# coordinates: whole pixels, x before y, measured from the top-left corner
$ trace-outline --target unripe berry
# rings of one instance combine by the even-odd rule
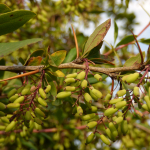
[[[0,117],[7,115],[4,113],[4,112],[0,111]]]
[[[142,107],[144,109],[148,111],[149,111],[147,104],[143,104]]]
[[[91,110],[92,113],[96,113],[97,111],[98,110],[96,106],[91,106],[90,112]]]
[[[5,130],[5,132],[9,132],[10,131],[15,127],[16,123],[17,122],[13,121],[9,124],[8,124]]]
[[[17,94],[14,95],[9,98],[9,101],[14,102],[14,100],[15,100],[20,96]]]
[[[118,117],[122,116],[123,114],[120,110],[118,113]]]
[[[26,111],[25,118],[25,120],[29,122],[31,119],[31,115],[30,111]]]
[[[102,133],[100,136],[101,139],[105,144],[110,146],[111,144],[108,138],[106,138]]]
[[[21,86],[21,87],[17,89],[17,93],[21,93],[21,92],[24,88],[24,86]]]
[[[118,135],[118,133],[113,123],[111,121],[109,124],[109,127],[112,133],[113,138],[115,139]]]
[[[69,91],[75,91],[76,88],[73,86],[66,86],[64,90]]]
[[[45,118],[45,114],[37,107],[35,109],[35,113],[40,116]]]
[[[101,81],[102,80],[102,76],[98,74],[95,74],[94,77],[96,80]]]
[[[150,101],[149,96],[146,95],[144,98],[144,101],[145,99],[149,112],[150,110]]]
[[[94,93],[92,94],[95,94],[96,97],[101,98],[102,98],[102,93],[98,90],[93,88],[90,90]]]
[[[6,123],[10,123],[8,118],[6,117],[1,117],[2,122]]]
[[[125,81],[128,83],[132,83],[136,80],[138,79],[139,75],[139,73],[136,73],[128,75]]]
[[[28,93],[29,91],[30,93],[31,85],[29,84],[27,84],[23,89],[21,93],[21,95],[27,95]]]
[[[85,100],[89,103],[92,103],[92,97],[87,93],[85,93],[84,96]]]
[[[38,97],[38,100],[39,104],[40,104],[45,107],[48,107],[47,103],[44,101],[46,100],[44,100],[40,97]]]
[[[113,99],[109,101],[109,104],[117,104],[115,103],[119,102],[123,100],[122,96],[121,98]]]
[[[120,127],[121,125],[121,130],[124,136],[128,131],[128,125],[127,120],[124,120],[122,121]]]
[[[109,128],[106,128],[105,131],[106,133],[110,140],[112,137],[111,132]]]
[[[42,125],[43,124],[41,120],[39,118],[35,117],[34,120],[37,124]]]
[[[90,114],[89,114],[82,116],[81,120],[82,119],[83,121],[87,121],[95,117],[97,115],[94,113]]]
[[[122,102],[117,102],[115,105],[116,108],[119,109],[127,105],[127,102],[125,101],[120,101]]]
[[[79,79],[80,81],[84,79],[86,74],[85,75],[85,71],[81,71],[77,76],[76,79]]]
[[[7,108],[19,108],[20,107],[20,103],[9,103],[7,106]]]
[[[81,84],[81,86],[84,90],[87,86],[87,80],[83,80]]]
[[[9,98],[15,94],[16,94],[17,90],[16,89],[12,89],[12,90],[8,92],[7,97]]]
[[[44,99],[46,98],[46,95],[43,89],[41,88],[40,87],[39,92],[40,96]]]
[[[116,108],[107,108],[109,109],[105,110],[104,115],[107,116],[113,115],[114,113],[118,111],[118,109]]]
[[[77,112],[81,117],[83,113],[83,108],[82,110],[81,106],[77,106]]]
[[[6,107],[6,105],[0,102],[0,110],[4,110]]]
[[[61,92],[57,94],[56,98],[63,98],[67,97],[71,95],[71,92]]]
[[[97,121],[91,121],[93,122],[89,122],[87,125],[88,128],[90,129],[94,128],[97,124]]]
[[[139,97],[140,95],[139,91],[139,87],[134,87],[133,93],[134,95]]]
[[[86,144],[88,144],[92,142],[94,138],[94,133],[93,132],[87,137],[86,142]]]
[[[74,83],[76,80],[73,78],[67,78],[63,81],[66,83]]]
[[[89,87],[90,94],[92,98],[96,101],[99,99],[92,91]]]
[[[119,90],[116,95],[118,96],[116,97],[120,97],[126,94],[126,90],[125,89],[123,90]]]
[[[65,77],[68,78],[75,78],[77,75],[77,73],[71,73],[73,74],[69,74]]]
[[[108,93],[105,98],[105,102],[106,101],[110,100],[112,95]]]
[[[119,124],[123,121],[123,117],[118,117],[118,118],[114,120],[117,124]]]
[[[6,127],[1,125],[0,126],[0,131],[4,131]]]
[[[48,93],[51,89],[51,85],[47,85],[46,90],[45,88],[45,93]]]
[[[14,103],[22,103],[24,100],[24,96],[21,96],[15,100]]]

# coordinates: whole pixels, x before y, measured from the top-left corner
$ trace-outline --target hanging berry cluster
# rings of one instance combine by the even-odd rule
[[[148,68],[143,76],[140,73],[136,72],[132,74],[124,75],[119,78],[120,85],[120,90],[116,93],[114,98],[112,98],[114,91],[112,87],[112,91],[106,95],[103,95],[101,91],[95,88],[89,83],[88,78],[88,74],[92,74],[97,81],[97,82],[102,81],[102,76],[99,74],[93,74],[89,69],[88,62],[85,58],[86,64],[86,69],[76,73],[68,74],[64,81],[66,85],[63,91],[58,93],[56,97],[60,99],[68,97],[75,97],[77,98],[73,106],[73,114],[78,117],[84,122],[86,122],[87,129],[94,129],[94,131],[88,136],[86,140],[86,145],[92,142],[95,136],[100,137],[103,142],[107,145],[111,145],[111,141],[113,142],[120,138],[118,136],[124,136],[128,133],[129,127],[128,129],[128,124],[127,115],[128,111],[133,109],[138,115],[140,112],[135,110],[134,105],[136,103],[138,103],[138,107],[148,111],[150,111],[150,99],[149,95],[145,95],[144,97],[140,99],[140,90],[142,91],[141,85],[148,71]],[[99,109],[98,107],[94,106],[94,101],[98,101],[99,99],[103,100],[103,105],[104,107]],[[126,89],[126,85],[130,85],[130,84],[134,83],[133,89]],[[99,132],[98,125],[103,124],[104,128],[101,132],[100,130]],[[150,87],[149,92],[150,94]]]

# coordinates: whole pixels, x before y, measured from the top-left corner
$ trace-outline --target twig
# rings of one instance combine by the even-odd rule
[[[39,133],[43,132],[47,133],[52,132],[57,132],[58,129],[56,128],[48,128],[50,129],[44,129],[38,130],[34,129],[33,132],[34,133]],[[82,130],[86,128],[86,125],[84,125],[76,127],[76,129]],[[1,131],[0,130],[0,135],[3,135],[8,133],[9,132]],[[20,130],[15,130],[12,132],[19,133],[23,130],[18,129]]]
[[[142,51],[137,40],[137,39],[132,31],[130,30],[133,35],[138,47],[141,58],[141,64],[143,64],[144,60],[143,56]]]
[[[115,51],[119,51],[118,50],[123,48],[131,44],[133,44],[133,40],[132,42],[130,42],[126,44],[120,46],[116,48],[115,47]],[[150,21],[137,36],[137,37],[141,35],[150,25]],[[110,53],[111,55],[112,49],[109,50],[109,51],[104,54],[102,54],[108,56]]]
[[[91,71],[103,73],[107,75],[112,76],[114,75],[114,77],[116,73],[119,72],[125,71],[138,70],[142,70],[144,66],[140,65],[134,65],[129,67],[125,67],[109,68],[105,68],[95,67],[89,66],[89,68]],[[85,69],[85,65],[76,64],[71,62],[70,63],[66,63],[62,64],[59,66],[57,67],[60,69],[65,69],[69,68],[74,69]],[[29,66],[27,68],[23,66],[19,66],[20,70],[21,71],[36,70],[40,68],[41,70],[42,68],[43,67],[44,69],[44,66]],[[10,67],[11,69],[11,71],[19,71],[18,66],[0,66],[0,70],[10,71]]]
[[[77,55],[76,59],[79,58],[79,51],[78,44],[75,32],[72,24],[71,25],[73,32],[75,43],[76,47]]]

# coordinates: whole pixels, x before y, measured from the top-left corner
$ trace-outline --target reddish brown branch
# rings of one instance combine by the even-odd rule
[[[47,133],[52,132],[57,132],[58,129],[56,128],[50,128],[48,129],[44,129],[38,130],[34,129],[33,132],[34,133],[39,133],[43,132]],[[76,129],[82,130],[86,128],[86,125],[81,125],[83,126],[76,127]],[[9,132],[1,131],[0,130],[0,135],[6,134]],[[15,130],[12,132],[19,133],[23,130]]]
[[[134,43],[134,41],[133,41],[131,42],[130,42],[126,44],[120,46],[116,48],[115,47],[115,51],[119,51],[118,50],[123,48],[129,45]],[[150,25],[150,21],[137,36],[137,37],[141,35]],[[105,55],[107,56],[112,53],[112,49],[109,50],[109,51],[104,54]]]
[[[73,32],[75,42],[77,54],[77,57],[75,58],[79,58],[79,51],[78,44],[75,32],[73,27],[72,24],[71,25]]]

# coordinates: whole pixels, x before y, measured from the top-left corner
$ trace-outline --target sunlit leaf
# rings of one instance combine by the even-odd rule
[[[111,23],[111,19],[109,19],[97,27],[94,31],[90,36],[87,41],[85,46],[83,55],[82,56],[83,58],[86,57],[89,52],[101,42],[104,38],[106,34],[110,27]]]
[[[114,43],[115,43],[118,36],[118,27],[115,20],[114,21]]]
[[[127,60],[126,61],[123,66],[126,67],[132,66],[132,65],[136,64],[136,65],[141,63],[141,58],[140,53],[136,55],[137,56],[132,57]],[[144,51],[142,52],[144,59],[145,57],[145,52]]]
[[[37,38],[32,38],[34,39],[29,39],[17,42],[5,43],[0,43],[0,58],[1,58],[15,51],[15,50],[19,50],[18,49],[23,47],[27,45],[29,45],[40,41],[43,39]]]
[[[128,43],[134,41],[134,36],[133,35],[129,35],[125,37],[115,46],[117,47],[121,45],[127,44]],[[137,36],[136,35],[136,37],[137,37]]]
[[[59,50],[61,51],[57,51],[50,55],[51,57],[51,58],[57,67],[58,66],[64,61],[66,55],[66,51],[64,50]]]
[[[2,35],[12,32],[17,29],[24,25],[24,24],[36,15],[34,12],[26,10],[21,10],[17,11],[13,11],[6,13],[1,14],[0,17],[0,35]]]
[[[5,13],[11,11],[11,9],[7,6],[4,4],[0,4],[0,13]]]

